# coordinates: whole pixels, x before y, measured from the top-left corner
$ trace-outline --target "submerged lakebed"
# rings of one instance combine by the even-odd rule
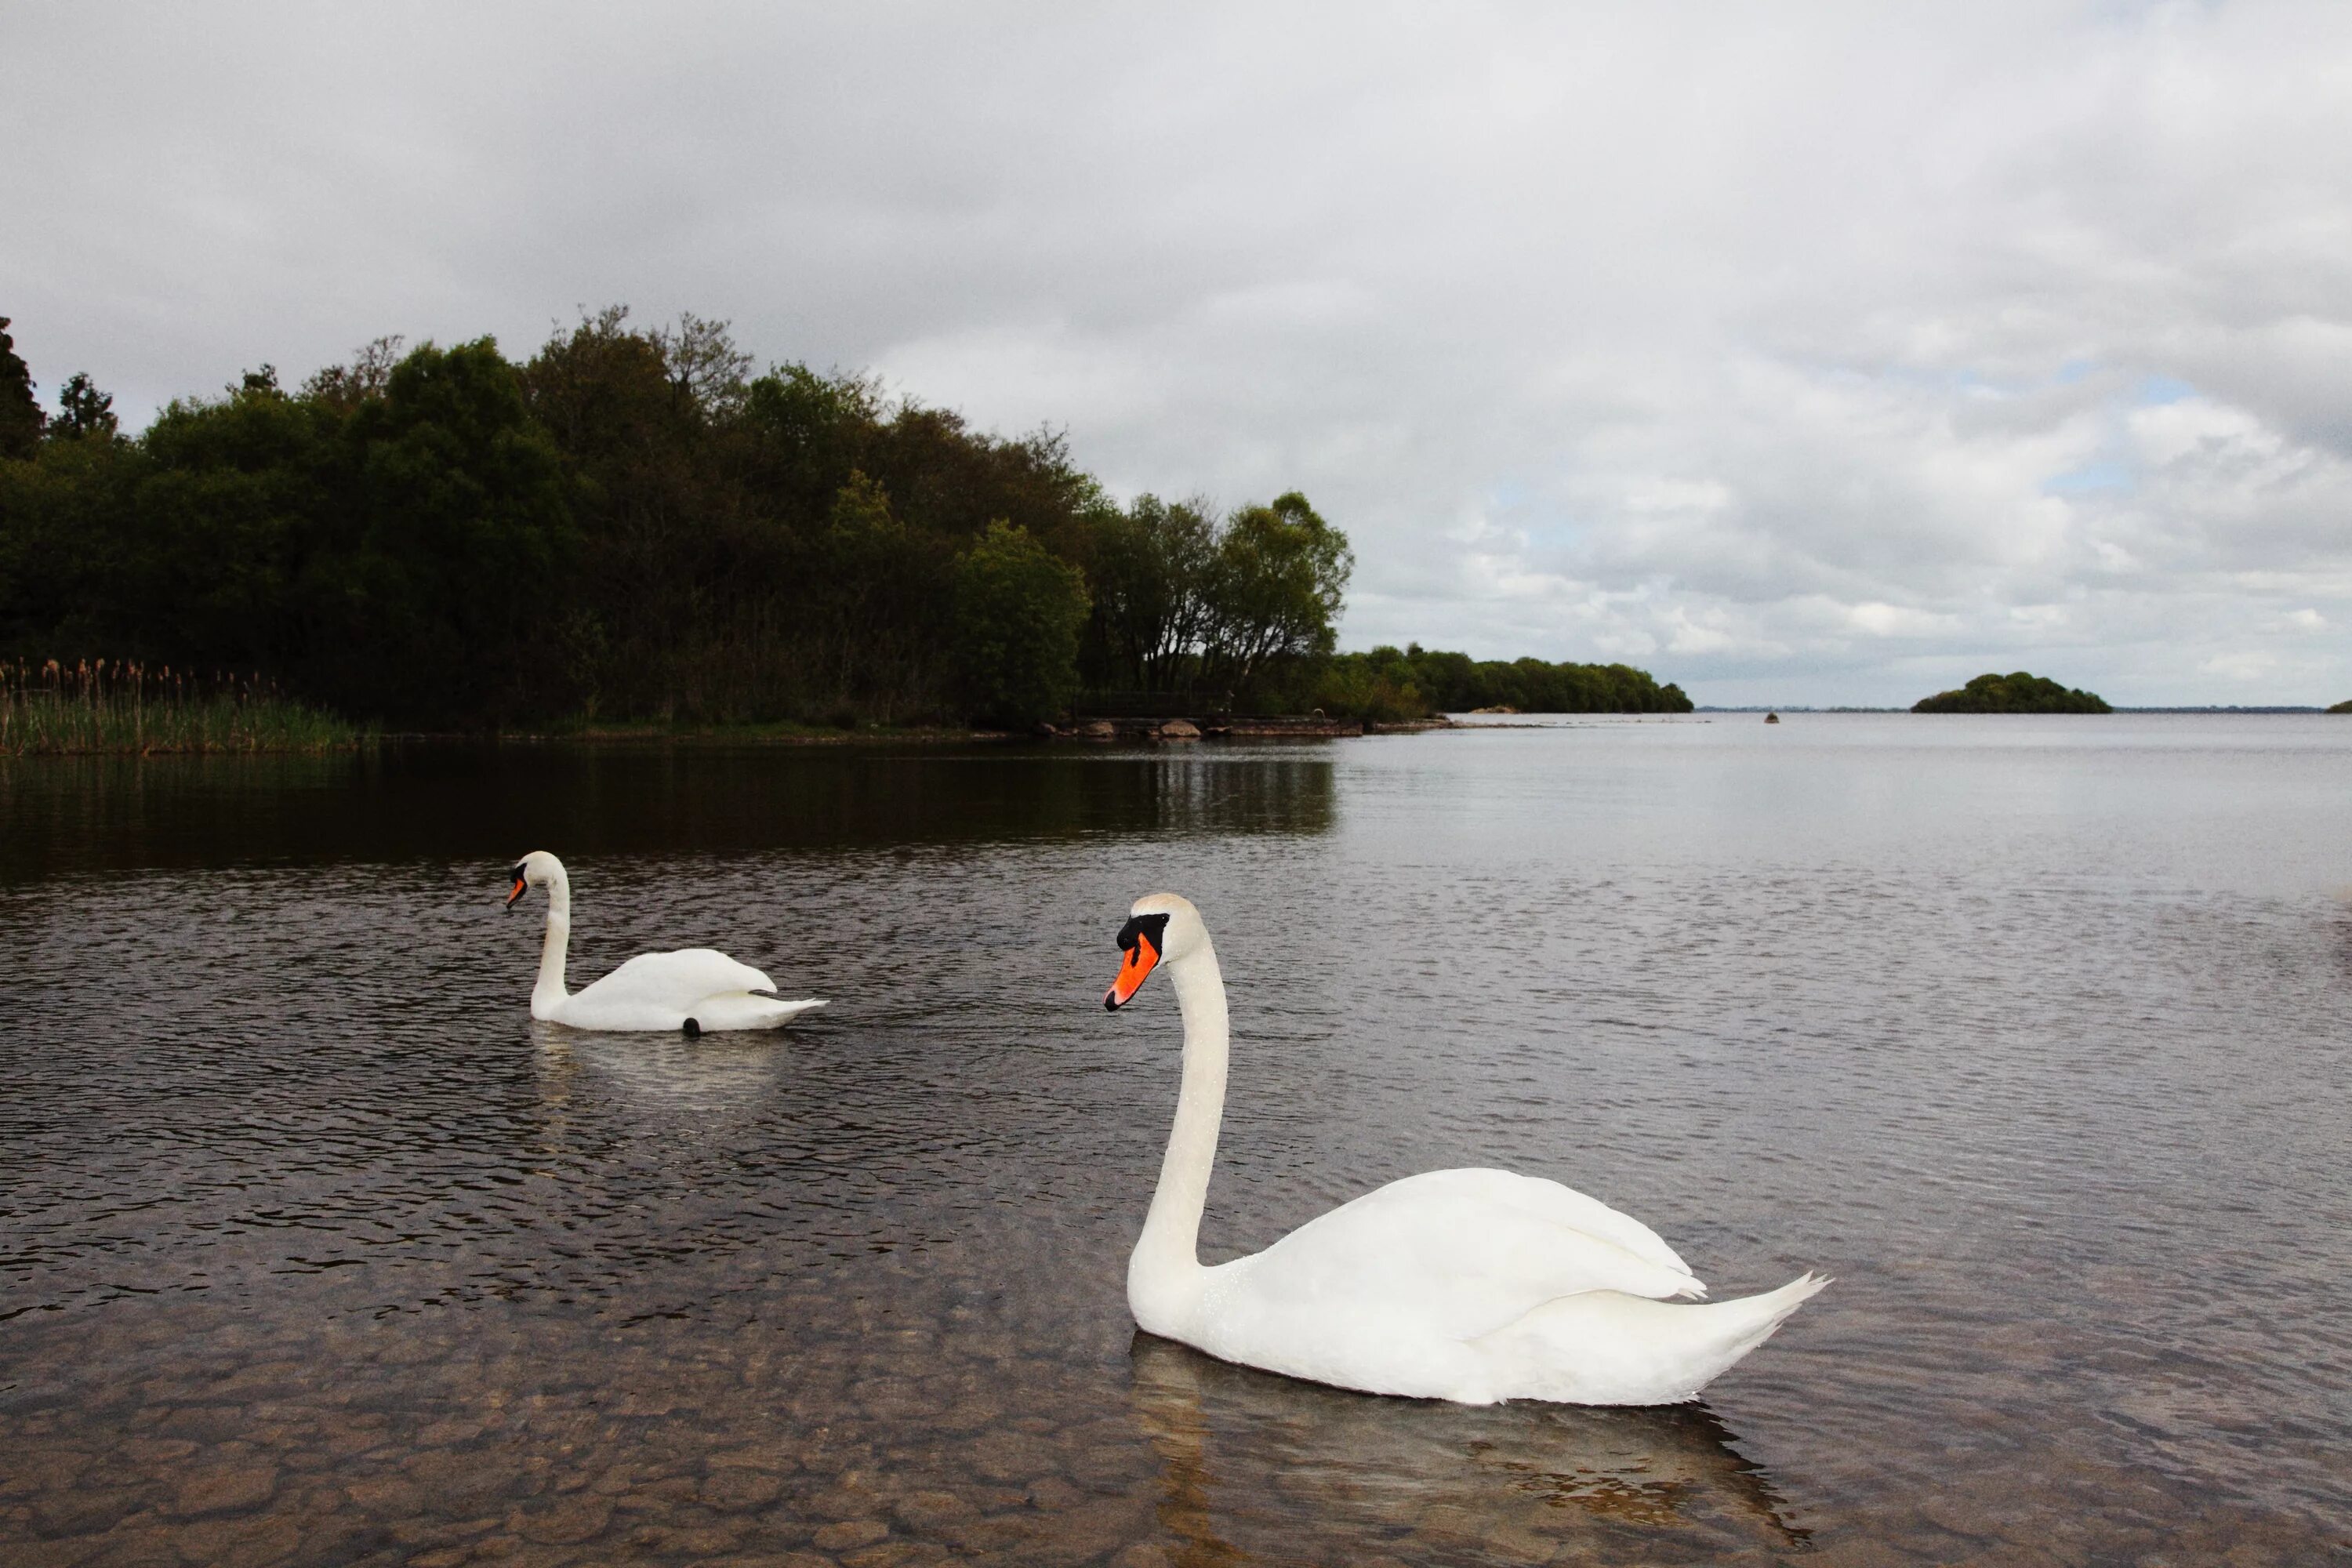
[[[395,747],[335,757],[0,760],[0,1554],[12,1563],[755,1562],[816,1563],[2098,1563],[2144,1558],[2295,1564],[2352,1555],[2352,729],[2318,717],[1930,718],[1796,714],[1769,730],[1747,714],[1218,748]],[[1192,896],[1214,930],[1234,1007],[1234,1069],[1202,1255],[1245,1251],[1388,1178],[1484,1163],[1565,1180],[1654,1225],[1723,1298],[1821,1268],[1837,1282],[1693,1405],[1652,1411],[1452,1406],[1343,1394],[1221,1364],[1132,1330],[1122,1279],[1174,1106],[1179,1026],[1164,987],[1112,1017],[1098,1004],[1129,901],[1161,886]],[[541,911],[500,912],[506,866],[532,847],[561,853],[573,876],[575,984],[647,948],[713,944],[833,1005],[779,1035],[578,1036],[528,1018]]]

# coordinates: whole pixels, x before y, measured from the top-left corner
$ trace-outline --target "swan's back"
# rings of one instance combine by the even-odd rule
[[[715,950],[705,948],[636,955],[577,994],[608,996],[617,1002],[675,1001],[684,1005],[715,994],[752,991],[773,993],[775,986],[767,974]]]
[[[1194,1311],[1172,1335],[1223,1358],[1349,1389],[1481,1404],[1517,1398],[1643,1405],[1684,1401],[1765,1339],[1824,1282],[1809,1275],[1767,1295],[1702,1306],[1684,1300],[1704,1289],[1647,1226],[1559,1184],[1495,1171],[1447,1171],[1398,1182],[1324,1215],[1260,1252],[1209,1269]],[[1641,1253],[1594,1232],[1602,1227],[1642,1247]],[[1593,1229],[1560,1223],[1563,1214],[1585,1218]]]
[[[1463,1342],[1511,1323],[1549,1300],[1597,1289],[1656,1299],[1698,1295],[1704,1289],[1666,1245],[1637,1222],[1559,1184],[1498,1171],[1472,1169],[1429,1173],[1391,1184],[1311,1221],[1259,1253],[1212,1269],[1193,1318],[1178,1334],[1225,1357],[1349,1386],[1459,1397],[1454,1384],[1475,1371],[1459,1350]],[[1432,1347],[1431,1358],[1399,1357],[1404,1346],[1417,1342]]]
[[[708,948],[637,955],[562,1002],[556,1015],[560,1021],[581,1027],[625,1030],[676,1029],[709,998],[755,992],[772,993],[776,987],[765,973]]]

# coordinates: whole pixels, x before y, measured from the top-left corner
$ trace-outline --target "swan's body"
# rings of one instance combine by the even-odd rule
[[[530,1003],[532,1018],[586,1030],[622,1032],[704,1032],[778,1027],[799,1014],[825,1005],[817,999],[780,1001],[769,975],[709,948],[641,954],[575,994],[566,990],[565,973],[570,922],[569,878],[557,858],[541,850],[526,857],[514,868],[515,886],[508,900],[509,908],[531,885],[547,888],[549,903],[541,962]]]
[[[1224,991],[1213,950],[1197,912],[1186,900],[1162,893],[1138,901],[1122,941],[1130,956],[1106,1005],[1121,1005],[1163,955],[1185,1025],[1182,1084],[1160,1179],[1129,1268],[1129,1304],[1139,1327],[1227,1360],[1353,1390],[1484,1404],[1517,1397],[1594,1405],[1652,1405],[1685,1401],[1760,1342],[1827,1281],[1808,1274],[1769,1294],[1707,1305],[1679,1303],[1706,1290],[1671,1247],[1640,1222],[1554,1182],[1487,1169],[1444,1170],[1399,1180],[1316,1218],[1259,1253],[1208,1268],[1199,1263],[1196,1244],[1220,1127],[1230,1042]]]

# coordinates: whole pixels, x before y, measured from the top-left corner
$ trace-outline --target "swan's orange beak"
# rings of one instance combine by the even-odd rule
[[[509,909],[524,895],[527,889],[527,884],[523,878],[518,877],[509,894],[505,900],[505,907]]]
[[[1150,935],[1139,931],[1135,934],[1133,944],[1125,950],[1125,956],[1118,977],[1106,993],[1104,1003],[1106,1009],[1114,1011],[1129,1002],[1159,962],[1160,954]]]

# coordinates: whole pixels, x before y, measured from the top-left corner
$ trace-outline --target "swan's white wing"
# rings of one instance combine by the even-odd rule
[[[1215,1310],[1255,1328],[1317,1316],[1352,1318],[1367,1311],[1414,1322],[1454,1339],[1484,1334],[1553,1298],[1602,1289],[1652,1300],[1694,1295],[1702,1289],[1661,1242],[1622,1215],[1612,1230],[1633,1226],[1664,1259],[1646,1256],[1556,1215],[1614,1212],[1555,1184],[1490,1170],[1430,1173],[1390,1184],[1317,1218],[1253,1258],[1237,1260]]]
[[[582,1028],[625,1030],[677,1029],[701,1000],[718,994],[755,991],[773,993],[774,985],[767,975],[711,949],[696,949],[639,955],[567,999],[553,1015],[558,1021]]]
[[[682,1005],[718,993],[751,991],[774,992],[774,984],[765,973],[708,948],[637,955],[580,994],[603,993],[631,1001],[673,1001]]]
[[[1433,1196],[1442,1194],[1465,1205],[1517,1209],[1611,1241],[1637,1257],[1686,1276],[1693,1272],[1676,1252],[1646,1225],[1584,1194],[1550,1180],[1490,1168],[1465,1168],[1428,1173],[1392,1184],[1381,1194],[1411,1187],[1419,1195]]]

